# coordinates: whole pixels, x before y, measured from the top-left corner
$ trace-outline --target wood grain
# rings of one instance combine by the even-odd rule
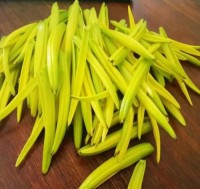
[[[25,162],[20,168],[15,168],[15,162],[18,155],[30,134],[34,120],[30,115],[27,109],[23,114],[23,118],[20,124],[17,124],[15,111],[7,118],[0,122],[0,188],[5,189],[39,189],[54,188],[61,189],[63,188],[76,189],[91,171],[107,159],[113,155],[113,149],[103,154],[92,157],[79,157],[74,149],[71,129],[67,134],[63,143],[58,153],[54,156],[51,167],[47,175],[42,175],[41,170],[41,166],[43,143],[43,135],[41,135]],[[200,96],[190,91],[193,107],[189,105],[178,88],[177,84],[173,82],[167,86],[168,88],[181,104],[181,110],[186,120],[187,124],[186,128],[182,127],[171,117],[171,123],[177,134],[178,140],[173,140],[161,129],[162,151],[161,163],[157,164],[155,158],[155,154],[147,159],[147,168],[143,184],[143,189],[188,189],[200,187]],[[147,20],[148,26],[151,30],[158,31],[158,26],[163,26],[166,30],[169,36],[183,42],[194,44],[200,44],[200,0],[173,0],[134,0],[131,5],[137,21],[142,18]],[[43,19],[49,15],[52,1],[0,1],[0,36],[5,35],[17,28],[33,21]],[[107,189],[126,188],[134,166],[132,166],[117,174],[98,188]],[[118,20],[122,18],[127,19],[127,5],[130,3],[108,2],[109,12],[110,18]],[[185,62],[184,67],[191,78],[198,87],[200,87],[200,68],[195,67]],[[91,1],[87,2],[81,1],[81,6],[85,8],[96,7],[98,11],[101,3],[96,1]],[[151,134],[145,136],[142,140],[155,143]],[[60,7],[65,8],[69,7],[69,2],[61,1],[59,3]]]

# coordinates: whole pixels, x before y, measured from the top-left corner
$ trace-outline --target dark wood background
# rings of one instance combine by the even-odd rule
[[[61,189],[63,188],[76,189],[89,173],[113,154],[112,150],[103,154],[87,158],[78,156],[74,148],[72,140],[71,131],[68,132],[63,144],[58,153],[54,156],[50,170],[48,174],[44,176],[41,172],[41,164],[43,141],[43,136],[38,140],[30,154],[23,165],[19,168],[14,167],[18,155],[29,135],[34,121],[30,116],[28,110],[24,112],[22,122],[18,125],[16,121],[16,113],[14,112],[7,118],[0,123],[0,189],[28,189],[35,188],[41,189],[52,188]],[[182,108],[181,110],[187,122],[187,128],[181,127],[174,119],[170,119],[179,139],[173,141],[166,133],[161,130],[162,150],[161,162],[158,165],[155,160],[155,154],[147,158],[147,167],[143,184],[143,189],[195,189],[200,188],[200,96],[190,91],[191,97],[194,104],[192,108],[185,99],[176,84],[172,83],[168,87],[181,104]],[[163,26],[166,30],[169,36],[183,42],[193,44],[200,44],[200,0],[134,0],[133,3],[129,3],[112,2],[108,3],[110,18],[118,20],[123,18],[127,19],[127,5],[131,4],[136,20],[143,18],[147,20],[148,26],[152,30],[157,31],[159,26]],[[17,28],[33,21],[45,18],[49,15],[52,1],[0,1],[0,35],[5,35]],[[117,174],[98,188],[110,189],[119,188],[121,189],[126,188],[134,166],[132,166]],[[197,86],[200,87],[200,68],[184,63],[184,67],[189,75]],[[95,6],[98,10],[102,2],[93,1],[81,1],[81,7],[90,7]],[[59,2],[60,7],[65,8],[69,6],[69,1],[65,1]],[[154,143],[152,133],[142,139]]]

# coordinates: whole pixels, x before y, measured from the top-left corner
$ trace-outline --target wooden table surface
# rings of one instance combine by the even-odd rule
[[[28,111],[24,112],[23,118],[19,126],[16,121],[16,112],[14,111],[9,117],[0,122],[0,189],[27,189],[36,188],[40,189],[53,188],[60,189],[64,188],[71,189],[76,189],[89,173],[93,170],[100,164],[113,155],[113,150],[93,157],[82,157],[78,156],[72,142],[71,130],[68,132],[64,141],[59,151],[54,157],[48,174],[44,176],[41,172],[41,165],[43,142],[43,136],[40,137],[23,165],[19,168],[15,168],[15,162],[19,153],[26,141],[31,131],[34,120],[30,116]],[[178,140],[172,140],[166,133],[161,130],[162,150],[161,161],[158,165],[155,160],[155,153],[151,156],[147,158],[147,167],[143,184],[143,189],[196,189],[200,188],[200,96],[190,91],[193,107],[188,104],[176,84],[177,83],[171,83],[168,88],[181,104],[181,110],[187,122],[187,127],[185,128],[179,125],[175,120],[171,118],[171,122],[178,136]],[[149,29],[157,31],[159,26],[163,26],[170,37],[183,42],[193,44],[200,44],[200,0],[165,0],[135,0],[131,5],[133,9],[136,20],[143,18],[147,21]],[[45,18],[49,15],[52,2],[48,1],[0,1],[0,35],[5,35],[17,28],[33,21]],[[98,188],[112,189],[117,188],[122,189],[126,187],[130,178],[133,167],[133,165],[117,174]],[[108,4],[110,18],[118,20],[123,18],[127,19],[127,3],[113,2],[113,1]],[[184,67],[191,78],[198,87],[200,87],[200,68],[184,63]],[[87,2],[81,1],[81,6],[85,8],[95,6],[98,10],[101,4],[98,2]],[[144,141],[149,141],[155,144],[151,133],[143,138]],[[59,2],[59,7],[67,8],[70,4],[65,1]]]

